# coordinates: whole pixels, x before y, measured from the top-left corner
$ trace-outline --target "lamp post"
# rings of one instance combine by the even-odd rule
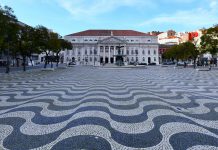
[[[98,50],[94,49],[94,65],[95,67],[96,57],[97,51]]]

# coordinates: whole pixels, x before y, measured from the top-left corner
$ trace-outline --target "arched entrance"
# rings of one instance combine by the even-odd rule
[[[105,63],[106,65],[109,61],[109,58],[107,56],[105,59]]]
[[[151,62],[151,58],[149,56],[148,58],[148,64],[152,63]]]
[[[102,65],[103,61],[103,57],[100,58],[100,62]]]
[[[118,55],[117,57],[116,55],[116,63],[119,67],[120,66],[124,65],[124,61],[123,56]]]
[[[114,59],[112,58],[110,58],[112,65],[114,63]]]

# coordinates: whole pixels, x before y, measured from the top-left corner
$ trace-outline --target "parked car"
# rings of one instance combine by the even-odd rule
[[[147,65],[147,63],[140,63],[137,65]]]
[[[172,65],[176,64],[172,61],[168,61],[170,62],[163,62],[162,65]]]
[[[130,65],[137,65],[139,63],[131,61],[129,64]]]
[[[69,67],[74,66],[77,64],[75,62],[72,62],[68,63],[68,65]]]
[[[177,64],[175,65],[180,66],[184,66],[185,64],[185,62],[177,62]]]
[[[154,63],[150,63],[147,65],[152,65],[153,66],[157,64],[153,62]]]

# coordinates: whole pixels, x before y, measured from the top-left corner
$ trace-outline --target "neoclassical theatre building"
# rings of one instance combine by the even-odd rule
[[[116,64],[118,63],[123,65],[127,65],[131,63],[135,63],[140,64],[140,63],[147,64],[154,63],[159,64],[158,47],[158,40],[157,36],[153,36],[148,34],[136,31],[130,30],[87,30],[81,32],[75,33],[65,36],[65,39],[71,42],[73,46],[73,50],[66,50],[64,53],[64,59],[65,63],[74,62],[79,65],[89,65],[112,64]]]

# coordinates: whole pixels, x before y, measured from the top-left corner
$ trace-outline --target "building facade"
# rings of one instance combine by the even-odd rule
[[[125,65],[132,63],[136,63],[141,64],[139,63],[147,64],[154,63],[159,64],[158,45],[158,41],[157,36],[153,36],[148,34],[136,31],[130,30],[88,30],[76,33],[65,36],[65,40],[67,40],[71,42],[73,46],[73,50],[66,50],[64,53],[64,63],[74,62],[81,65],[90,65],[111,64],[115,64],[119,63]]]

